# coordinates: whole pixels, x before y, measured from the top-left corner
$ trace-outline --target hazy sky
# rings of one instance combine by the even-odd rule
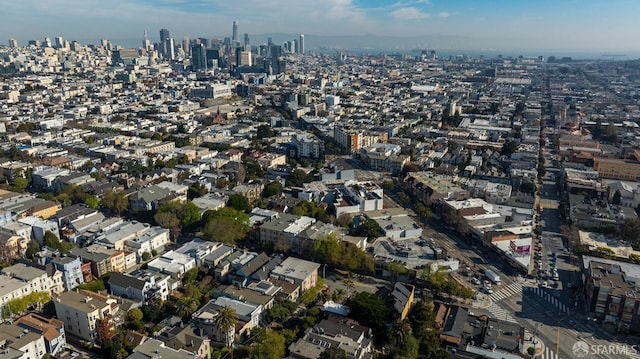
[[[6,36],[0,42],[6,44],[9,38],[17,38],[22,46],[26,40],[62,36],[67,40],[110,39],[141,39],[146,28],[152,42],[158,41],[158,30],[163,27],[169,29],[172,37],[220,37],[231,36],[232,20],[238,20],[240,36],[246,32],[252,35],[268,33],[303,33],[307,35],[337,35],[454,36],[466,39],[459,43],[465,47],[508,49],[605,49],[638,50],[640,43],[640,1],[636,0],[352,0],[14,0],[4,2],[0,7],[0,34]]]

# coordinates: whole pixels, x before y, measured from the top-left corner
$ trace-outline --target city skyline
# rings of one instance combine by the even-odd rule
[[[94,1],[63,0],[41,1],[27,0],[4,5],[0,23],[0,30],[7,38],[16,38],[22,46],[29,40],[60,36],[68,40],[95,41],[100,38],[113,39],[136,39],[138,45],[144,29],[157,31],[162,28],[170,29],[173,38],[180,39],[184,36],[233,37],[231,24],[237,20],[239,34],[257,35],[271,33],[306,34],[308,49],[333,45],[313,40],[318,38],[375,36],[410,38],[404,46],[419,46],[439,48],[489,49],[504,50],[533,49],[638,50],[635,35],[637,28],[634,16],[640,8],[640,3],[627,0],[615,0],[604,3],[593,0],[517,2],[503,0],[487,2],[468,0],[442,1],[434,0],[378,1],[350,0],[329,0],[320,4],[310,0],[292,2],[281,0],[258,1],[244,0],[230,4],[219,0],[178,1],[172,0],[116,0],[107,4]]]

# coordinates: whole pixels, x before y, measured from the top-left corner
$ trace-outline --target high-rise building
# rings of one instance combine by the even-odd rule
[[[49,37],[45,37],[43,44],[44,47],[52,47],[52,43],[50,38]]]
[[[150,44],[150,40],[148,38],[147,32],[145,28],[143,39],[142,45],[143,49],[148,50],[149,50]]]
[[[244,46],[249,46],[250,44],[249,34],[247,33],[245,33],[244,36]]]
[[[165,58],[172,60],[176,59],[175,58],[175,48],[174,39],[172,38],[167,38],[164,43],[165,49]]]
[[[17,40],[12,38],[13,39],[9,39],[8,44],[9,42],[9,47],[13,48],[17,48],[18,47],[18,43]]]
[[[163,29],[160,30],[160,42],[163,43],[169,39],[170,37],[169,30],[163,28]]]
[[[28,43],[29,47],[30,46],[40,47],[41,46],[41,42],[38,40],[29,40]]]
[[[304,54],[305,51],[304,34],[300,34],[299,39],[299,47],[298,51],[300,54]]]
[[[193,71],[203,70],[207,69],[207,62],[206,49],[203,43],[199,43],[191,46],[192,66]]]
[[[238,43],[239,42],[238,23],[235,19],[233,22],[232,40],[234,43]]]
[[[183,51],[184,51],[186,55],[190,54],[190,41],[189,37],[185,36],[183,38],[182,45]]]
[[[291,41],[291,45],[290,50],[291,53],[298,53],[299,51],[298,43],[295,39]]]
[[[209,48],[210,46],[210,40],[207,38],[201,37],[197,39],[199,40],[199,42],[204,45],[205,48]]]
[[[56,37],[55,36],[55,40],[56,48],[60,48],[58,49],[65,47],[65,45],[63,37],[58,37],[60,36]]]

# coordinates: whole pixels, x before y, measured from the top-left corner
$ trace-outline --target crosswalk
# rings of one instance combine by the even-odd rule
[[[511,284],[496,291],[489,296],[493,302],[497,302],[512,296],[515,295],[519,295],[523,292],[523,288],[522,283],[516,282]]]
[[[504,309],[500,307],[495,303],[493,303],[487,308],[486,308],[492,315],[495,318],[500,320],[507,321],[515,323],[517,323],[516,319],[512,316]]]
[[[568,314],[570,310],[568,306],[563,303],[556,297],[542,288],[540,287],[526,287],[535,294],[541,297],[551,304],[559,309],[563,313]]]
[[[541,354],[540,358],[545,359],[559,359],[558,354],[553,352],[555,351],[548,346],[545,346],[544,350]]]

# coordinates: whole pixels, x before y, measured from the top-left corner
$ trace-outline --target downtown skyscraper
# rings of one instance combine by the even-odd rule
[[[305,44],[304,40],[305,40],[304,34],[300,34],[299,36],[298,47],[298,53],[303,54],[304,54],[305,50]]]
[[[233,22],[232,37],[232,41],[234,44],[239,42],[239,41],[238,22],[235,20]]]

